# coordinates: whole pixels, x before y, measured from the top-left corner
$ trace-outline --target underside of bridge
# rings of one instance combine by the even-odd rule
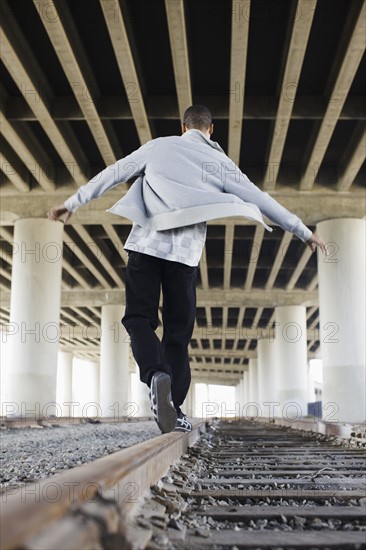
[[[50,207],[61,203],[98,172],[152,138],[180,134],[180,119],[187,106],[199,102],[212,110],[215,131],[213,137],[254,183],[296,214],[313,232],[321,221],[365,217],[366,144],[365,129],[365,3],[361,0],[148,0],[2,0],[1,5],[2,24],[1,99],[1,237],[0,283],[1,287],[1,323],[9,325],[13,259],[16,253],[13,230],[18,220],[45,218]],[[272,233],[244,218],[230,218],[208,222],[207,240],[200,266],[197,289],[198,307],[190,353],[192,373],[195,381],[236,385],[241,380],[251,358],[257,357],[258,340],[274,336],[276,307],[306,306],[308,357],[321,357],[317,255],[292,235],[275,226]],[[124,303],[124,285],[127,254],[123,247],[132,222],[105,211],[130,189],[131,182],[122,182],[116,188],[77,211],[63,229],[60,347],[81,357],[97,361],[100,354],[99,330],[103,305]],[[330,260],[338,251],[330,246]]]

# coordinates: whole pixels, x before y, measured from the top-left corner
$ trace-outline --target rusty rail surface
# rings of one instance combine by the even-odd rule
[[[60,550],[91,549],[102,548],[98,543],[102,538],[115,538],[119,548],[128,548],[125,533],[129,518],[142,504],[144,496],[149,490],[166,472],[171,464],[187,451],[199,438],[201,433],[205,431],[205,422],[195,422],[191,434],[174,432],[165,434],[57,475],[4,492],[0,497],[2,501],[0,516],[1,525],[0,546],[1,550],[30,549]]]

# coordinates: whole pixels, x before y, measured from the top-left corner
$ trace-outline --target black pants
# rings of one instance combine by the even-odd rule
[[[197,267],[191,267],[181,263],[169,261],[137,252],[130,251],[126,274],[126,309],[122,322],[130,336],[133,355],[139,367],[141,381],[150,386],[151,378],[155,372],[160,371],[168,373],[172,380],[172,397],[174,405],[178,411],[186,396],[190,385],[191,377],[189,364],[188,347],[193,331],[196,308],[196,287]],[[160,341],[155,332],[159,322],[158,313],[160,294],[161,289],[163,296],[163,307],[162,311],[163,331],[162,341]]]

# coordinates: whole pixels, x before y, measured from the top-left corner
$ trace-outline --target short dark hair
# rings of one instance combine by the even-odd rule
[[[212,123],[212,117],[211,113],[208,108],[202,105],[193,105],[186,109],[183,118],[183,122],[188,129],[208,129]]]

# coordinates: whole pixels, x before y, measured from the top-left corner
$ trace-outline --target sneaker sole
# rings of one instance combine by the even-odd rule
[[[169,398],[171,391],[171,380],[169,375],[165,373],[161,374],[160,373],[152,378],[151,389],[153,394],[155,395],[157,408],[157,418],[156,422],[163,433],[167,433],[173,431],[176,426],[177,418],[177,413],[170,403]]]

